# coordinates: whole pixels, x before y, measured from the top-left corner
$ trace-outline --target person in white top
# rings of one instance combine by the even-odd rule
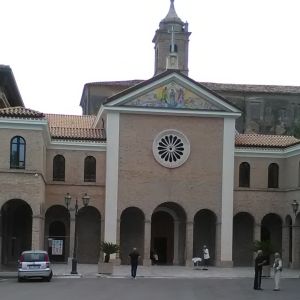
[[[281,276],[282,268],[282,261],[278,252],[276,252],[274,256],[276,256],[275,257],[273,265],[274,275],[275,286],[274,291],[278,291],[280,290],[279,285]]]
[[[209,251],[206,245],[204,245],[203,248],[203,255],[204,265],[203,270],[208,270],[208,262],[210,258]]]

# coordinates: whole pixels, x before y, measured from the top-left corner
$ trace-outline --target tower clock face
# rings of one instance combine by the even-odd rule
[[[176,130],[172,129],[168,129],[163,131],[156,136],[153,143],[153,154],[157,162],[163,166],[169,168],[175,168],[180,166],[188,159],[190,152],[190,144],[186,136],[182,133]]]

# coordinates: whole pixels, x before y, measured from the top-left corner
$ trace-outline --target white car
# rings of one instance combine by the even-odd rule
[[[51,280],[53,273],[50,265],[49,256],[47,252],[42,250],[33,250],[29,251],[23,251],[18,261],[18,281],[20,282],[25,279],[34,278],[40,278],[44,279],[49,282]]]

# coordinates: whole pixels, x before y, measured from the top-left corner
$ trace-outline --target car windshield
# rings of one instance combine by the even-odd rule
[[[24,261],[37,262],[46,261],[45,254],[43,253],[24,253],[23,256],[24,257]]]

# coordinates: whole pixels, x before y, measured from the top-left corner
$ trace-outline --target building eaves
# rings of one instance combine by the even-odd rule
[[[0,117],[18,118],[31,119],[44,119],[45,117],[46,116],[42,113],[34,110],[19,106],[15,107],[11,107],[5,108],[0,109]]]
[[[51,138],[55,140],[71,140],[92,141],[106,141],[104,131],[103,129],[95,128],[77,128],[55,127],[49,127]]]
[[[4,65],[0,65],[0,87],[4,88],[6,95],[7,99],[11,106],[23,106],[24,108],[24,103],[23,101],[16,82],[15,78],[11,69],[10,66]]]
[[[248,148],[285,148],[300,144],[300,140],[292,136],[274,135],[252,134],[236,134],[235,139],[235,146],[237,147]]]

